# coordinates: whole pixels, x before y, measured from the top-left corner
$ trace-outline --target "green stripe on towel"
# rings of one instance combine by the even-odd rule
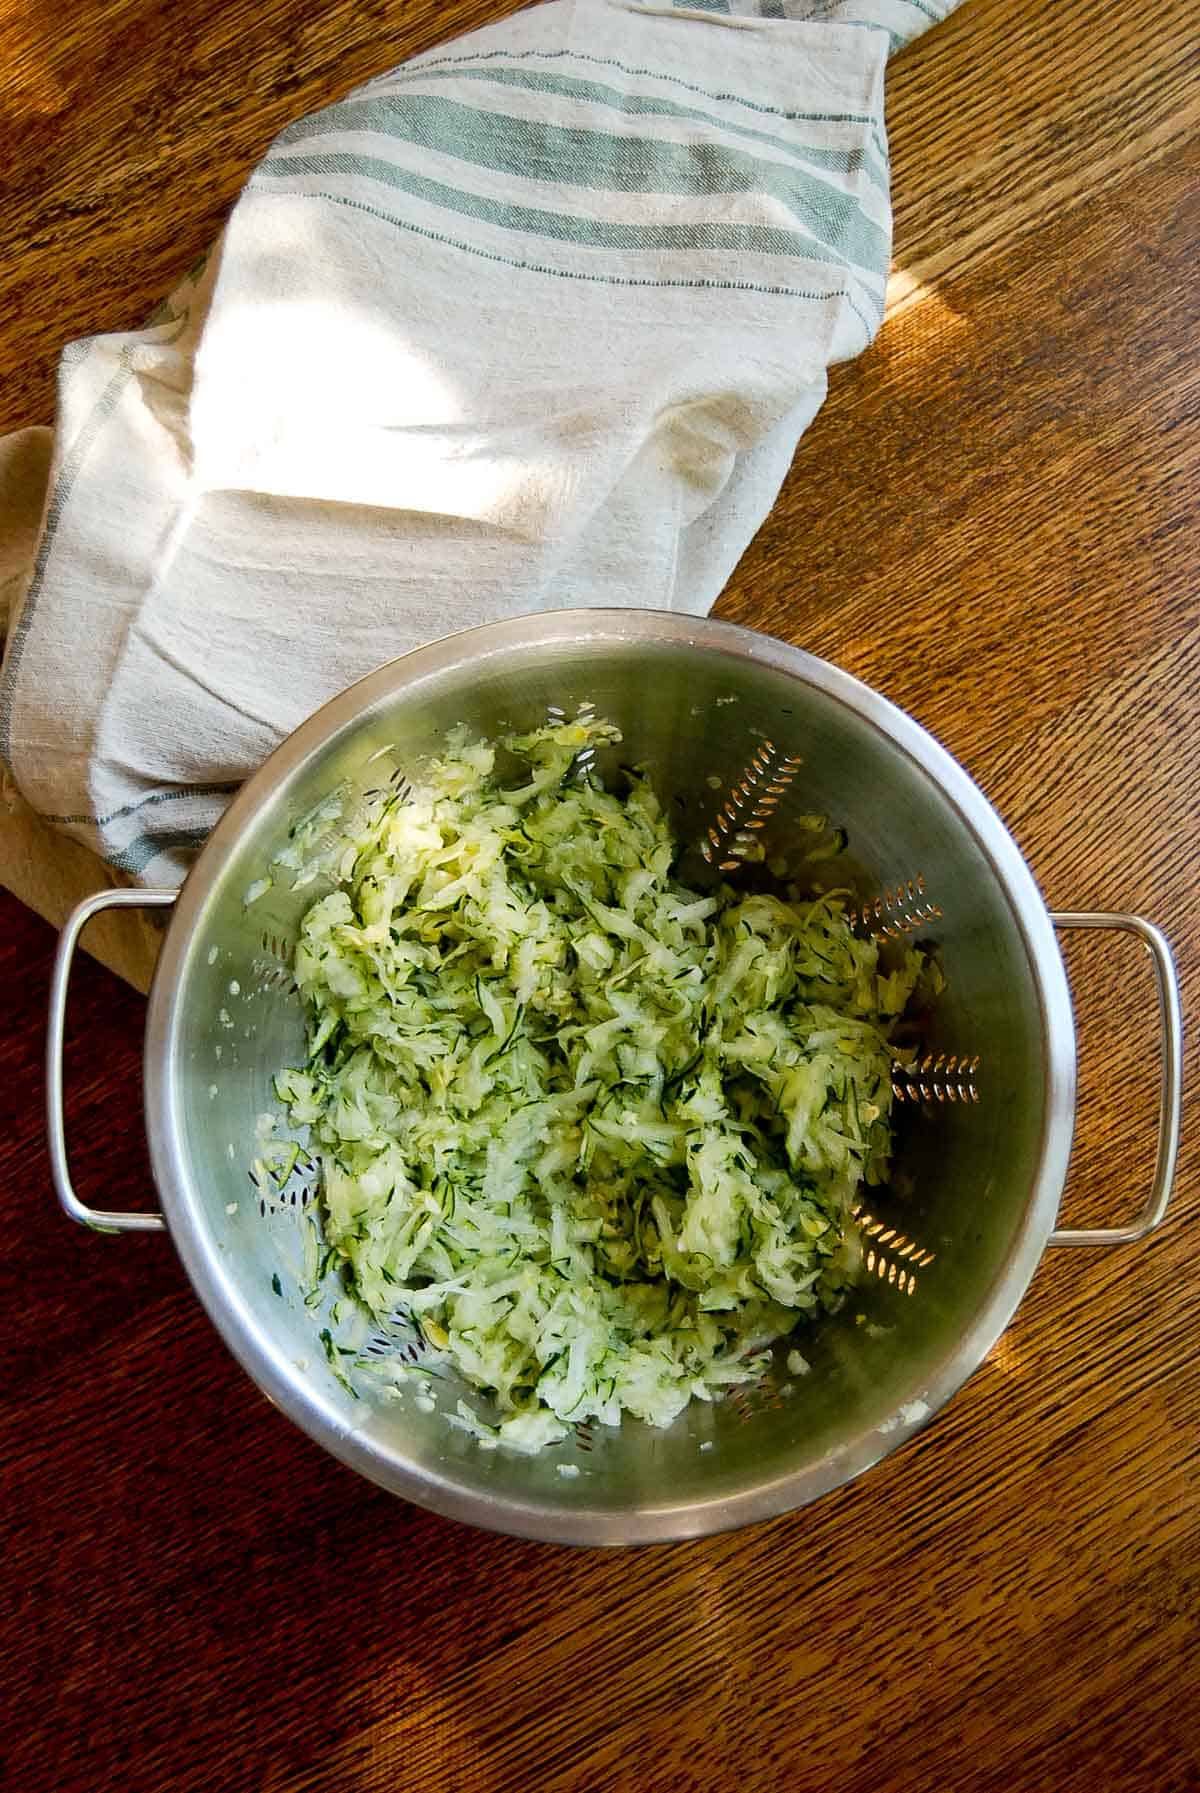
[[[470,80],[593,103],[628,116],[645,116],[707,123],[724,132],[765,145],[811,167],[851,175],[863,169],[886,197],[888,190],[887,156],[879,157],[877,143],[866,149],[836,149],[802,144],[781,135],[734,122],[727,117],[656,95],[627,93],[608,84],[545,71],[497,67],[464,67],[456,69],[408,70],[397,81]]]
[[[710,197],[731,194],[768,196],[791,211],[797,221],[849,265],[875,270],[886,268],[887,238],[853,199],[815,177],[760,160],[740,150],[710,144],[682,145],[546,124],[474,108],[440,96],[410,94],[343,102],[286,129],[272,150],[336,132],[361,131],[394,137],[491,171],[594,191]],[[589,220],[462,195],[471,205],[493,209],[472,214],[506,226],[612,247],[757,247],[768,253],[799,253],[787,245],[788,232],[760,226],[638,226]],[[733,235],[700,246],[652,234],[642,242],[620,235],[605,238],[605,231],[685,232],[694,228],[763,233],[760,245]],[[538,226],[538,218],[566,220],[590,233],[582,236],[562,225]],[[380,179],[375,166],[391,167],[375,158],[363,158],[361,171]],[[282,171],[283,160],[273,153],[263,168],[276,175]],[[425,184],[449,194],[459,190],[429,180]],[[426,178],[405,173],[403,183]],[[526,219],[514,225],[506,214]]]
[[[309,156],[272,157],[255,172],[254,185],[264,178],[293,179],[299,175],[364,177],[400,190],[424,201],[498,227],[591,248],[633,251],[726,251],[799,257],[809,261],[854,268],[848,258],[817,240],[792,231],[765,226],[716,223],[640,225],[624,221],[601,220],[504,203],[467,192],[414,173],[385,160],[340,151]]]

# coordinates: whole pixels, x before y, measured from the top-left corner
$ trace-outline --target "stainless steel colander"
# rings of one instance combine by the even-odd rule
[[[1174,964],[1159,931],[1127,915],[1049,915],[1017,847],[974,783],[914,721],[846,674],[776,640],[733,626],[646,611],[552,612],[455,636],[386,666],[335,699],[291,736],[238,795],[179,891],[106,891],[79,907],[62,933],[52,993],[48,1063],[50,1140],[56,1189],[68,1213],[89,1225],[125,1230],[168,1228],[199,1295],[234,1353],[268,1396],[337,1456],[388,1489],[462,1520],[543,1539],[610,1545],[700,1535],[783,1512],[845,1482],[901,1443],[938,1409],[993,1345],[1020,1300],[1047,1243],[1107,1246],[1139,1239],[1163,1218],[1179,1133],[1181,1025]],[[892,1185],[864,1197],[865,1278],[846,1308],[802,1336],[809,1374],[789,1375],[784,1345],[764,1382],[716,1404],[694,1403],[669,1429],[589,1427],[533,1459],[483,1449],[445,1421],[465,1391],[401,1323],[372,1331],[367,1355],[404,1354],[425,1377],[397,1401],[343,1384],[327,1306],[306,1306],[298,1274],[316,1203],[300,1169],[281,1188],[253,1172],[259,1115],[273,1109],[272,1074],[303,1056],[303,1015],[287,969],[300,915],[317,892],[280,881],[248,903],[297,820],[340,784],[363,790],[418,766],[457,722],[490,736],[590,705],[622,727],[621,759],[646,764],[696,862],[737,878],[748,861],[793,854],[799,813],[826,812],[848,835],[844,851],[820,867],[825,881],[855,888],[863,927],[936,940],[947,983],[912,1066],[897,1077],[897,1151]],[[1157,976],[1164,1048],[1158,1151],[1151,1192],[1136,1223],[1117,1230],[1054,1232],[1075,1117],[1075,1034],[1055,925],[1124,928],[1147,944]],[[174,905],[147,1010],[144,1111],[163,1214],[109,1214],[86,1208],[71,1188],[63,1137],[61,1049],[69,963],[82,926],[103,906]]]

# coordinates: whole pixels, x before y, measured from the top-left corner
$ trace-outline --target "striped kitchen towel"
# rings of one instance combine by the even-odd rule
[[[178,880],[233,789],[308,712],[378,663],[454,628],[559,605],[643,605],[706,612],[774,499],[799,437],[822,402],[828,364],[861,352],[881,321],[891,239],[882,82],[887,54],[950,9],[954,0],[690,0],[686,6],[614,0],[554,0],[407,63],[281,133],[248,183],[216,248],[141,331],[88,338],[63,353],[53,452],[37,430],[7,440],[0,479],[12,527],[0,547],[0,584],[11,610],[0,688],[0,751],[27,803],[125,872],[155,882]],[[21,515],[36,492],[41,523]]]

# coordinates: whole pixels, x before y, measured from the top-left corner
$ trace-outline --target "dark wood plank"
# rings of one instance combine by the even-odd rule
[[[51,931],[0,896],[0,967],[10,1023],[0,1037],[0,1180],[7,1349],[0,1422],[7,1605],[0,1627],[7,1784],[32,1793],[358,1789],[624,1790],[1055,1793],[1200,1788],[1200,1552],[1196,1081],[1189,1052],[1187,1142],[1173,1217],[1151,1244],[1112,1256],[1049,1256],[999,1349],[927,1433],[857,1484],[800,1514],[732,1538],[617,1557],[576,1554],[469,1533],[384,1497],[326,1458],[269,1407],[215,1342],[164,1239],[82,1237],[53,1210],[42,1138],[39,1067]],[[830,400],[720,608],[834,658],[910,709],[960,755],[1013,826],[1053,904],[1136,907],[1164,922],[1177,944],[1189,1008],[1200,976],[1196,879],[1200,627],[1188,526],[1200,500],[1195,263],[1200,228],[1192,4],[1118,10],[1099,0],[970,0],[895,66],[890,97],[898,215],[893,315],[874,351],[834,375]],[[207,239],[255,157],[281,123],[393,61],[504,9],[486,4],[245,5],[245,0],[91,0],[76,13],[0,10],[0,144],[8,191],[0,216],[0,426],[50,418],[54,356],[66,337],[135,323]],[[1148,1175],[1154,1074],[1149,982],[1139,961],[1094,939],[1071,949],[1085,1080],[1068,1212],[1097,1221],[1127,1212]],[[137,1090],[142,1000],[82,961],[71,1001],[71,1129],[80,1184],[121,1206],[150,1199]]]

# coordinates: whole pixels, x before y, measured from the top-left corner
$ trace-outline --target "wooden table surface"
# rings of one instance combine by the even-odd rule
[[[0,1191],[5,1208],[2,1487],[5,1587],[0,1650],[8,1786],[15,1790],[507,1793],[528,1789],[684,1793],[1055,1793],[1200,1788],[1200,1290],[1194,1057],[1178,1188],[1169,1221],[1150,1243],[1111,1254],[1049,1253],[996,1353],[917,1441],[852,1486],[797,1515],[714,1541],[614,1555],[575,1553],[472,1532],[389,1499],[329,1459],[265,1403],[216,1340],[164,1239],[85,1237],[53,1208],[39,1111],[42,1017],[52,936],[8,898],[1,902]],[[905,705],[967,764],[1010,822],[1052,905],[1138,909],[1169,929],[1192,1007],[1200,968],[1196,885],[1200,647],[1193,524],[1199,503],[1197,5],[1113,6],[1110,0],[970,0],[897,62],[890,77],[897,268],[890,320],[870,354],[839,371],[775,512],[742,564],[720,609],[829,656]],[[0,427],[50,419],[56,349],[84,331],[134,325],[205,243],[274,131],[369,74],[504,9],[478,1],[82,0],[71,9],[1,0]],[[1084,1082],[1067,1217],[1113,1223],[1130,1214],[1149,1176],[1156,1059],[1147,965],[1104,938],[1071,947]],[[71,1133],[81,1186],[112,1206],[150,1199],[137,1102],[141,998],[84,964],[73,993]]]

